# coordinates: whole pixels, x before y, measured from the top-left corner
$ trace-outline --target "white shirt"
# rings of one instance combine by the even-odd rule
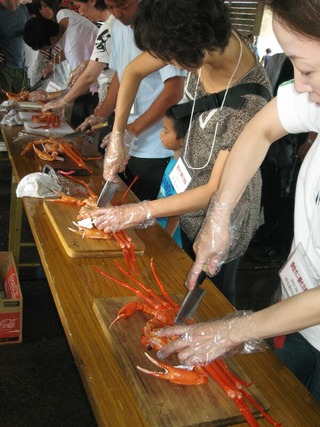
[[[312,146],[308,152],[301,166],[297,181],[295,199],[294,224],[294,235],[292,251],[301,243],[309,258],[319,275],[320,275],[320,205],[315,201],[319,200],[320,190],[320,136],[318,135]],[[278,112],[283,127],[290,133],[299,133],[312,131],[320,133],[320,106],[310,100],[307,93],[297,93],[294,88],[293,80],[280,86],[278,92]],[[302,330],[301,333],[314,347],[320,350],[320,325]]]
[[[102,71],[97,79],[99,88],[98,89],[98,93],[100,102],[103,101],[113,76],[114,71],[109,68],[109,63],[111,54],[112,44],[111,37],[111,33],[115,20],[114,16],[110,15],[108,19],[103,23],[99,29],[98,33],[93,50],[91,55],[90,60],[101,63],[106,64],[106,67]]]
[[[67,9],[61,9],[57,15],[57,22],[60,22],[64,18],[68,18],[68,26],[60,40],[60,44],[64,52],[66,59],[73,71],[81,62],[91,59],[90,58],[98,32],[98,28],[86,18],[77,13]]]

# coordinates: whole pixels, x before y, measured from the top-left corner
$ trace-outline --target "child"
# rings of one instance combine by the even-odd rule
[[[165,170],[158,195],[158,199],[168,197],[177,193],[176,192],[173,186],[169,175],[174,167],[180,155],[180,151],[189,125],[190,116],[184,117],[180,119],[176,119],[173,110],[173,106],[167,110],[163,119],[163,127],[160,136],[163,147],[170,150],[173,150],[174,154],[167,166]],[[173,216],[169,218],[157,218],[163,228],[176,240],[180,247],[182,247],[180,228],[179,223],[179,216]]]

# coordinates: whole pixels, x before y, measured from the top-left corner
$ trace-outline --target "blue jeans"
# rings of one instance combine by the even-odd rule
[[[275,349],[274,351],[281,360],[295,375],[305,386],[310,392],[316,400],[320,401],[320,352],[315,348],[299,333],[296,333],[287,335],[283,349]]]

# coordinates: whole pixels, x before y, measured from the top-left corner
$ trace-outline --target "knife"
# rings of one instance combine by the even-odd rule
[[[76,131],[71,133],[70,133],[64,136],[64,138],[73,138],[81,136],[86,135],[86,132],[84,131]],[[99,123],[95,125],[92,125],[90,129],[93,130],[95,130],[108,126],[108,122],[102,122],[104,123]]]
[[[29,92],[35,91],[37,89],[43,85],[44,79],[43,77],[35,83],[29,90]]]
[[[112,199],[116,191],[119,188],[119,184],[116,183],[112,181],[106,181],[104,185],[97,201],[97,207],[105,207]]]
[[[175,321],[176,324],[181,324],[185,320],[189,319],[193,314],[196,310],[204,296],[206,292],[206,290],[200,288],[200,286],[203,282],[207,275],[205,271],[201,271],[198,277],[194,288],[189,291],[182,304]]]

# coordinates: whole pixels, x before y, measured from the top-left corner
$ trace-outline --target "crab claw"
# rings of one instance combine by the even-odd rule
[[[149,375],[157,377],[171,382],[176,384],[185,385],[198,385],[205,384],[208,380],[207,376],[197,372],[193,370],[185,369],[164,364],[159,362],[150,356],[149,354],[145,353],[146,356],[151,362],[160,367],[164,370],[164,372],[150,371],[139,366],[136,368]]]

